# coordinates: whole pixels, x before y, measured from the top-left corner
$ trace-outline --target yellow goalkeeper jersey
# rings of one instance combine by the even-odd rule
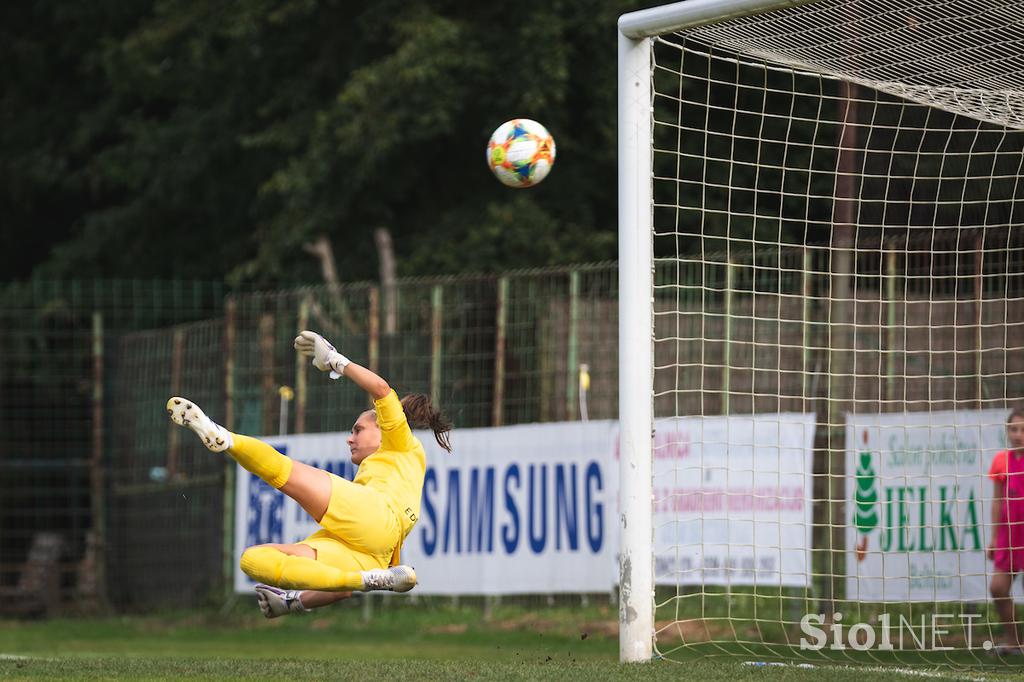
[[[381,447],[360,464],[354,482],[379,491],[390,501],[402,524],[402,538],[406,537],[419,517],[421,497],[425,473],[425,452],[419,440],[413,436],[401,403],[393,390],[387,396],[375,401],[376,419],[382,435]]]

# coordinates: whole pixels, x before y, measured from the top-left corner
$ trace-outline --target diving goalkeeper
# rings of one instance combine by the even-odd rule
[[[359,414],[347,439],[352,461],[359,469],[353,481],[291,459],[260,440],[229,431],[208,418],[192,400],[173,396],[166,405],[173,423],[192,429],[212,452],[226,452],[243,467],[297,502],[322,528],[297,544],[260,544],[246,549],[239,562],[244,573],[260,583],[256,588],[260,608],[268,618],[312,609],[349,597],[353,591],[387,590],[404,593],[417,585],[414,569],[399,563],[402,543],[418,519],[425,472],[425,454],[422,444],[412,435],[411,426],[431,429],[439,445],[450,453],[449,433],[452,425],[424,394],[409,394],[400,401],[387,382],[375,373],[347,359],[319,334],[303,330],[293,343],[297,351],[312,358],[312,364],[335,379],[345,376],[371,396],[375,408]]]

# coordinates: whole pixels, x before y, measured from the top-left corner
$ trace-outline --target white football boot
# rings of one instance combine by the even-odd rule
[[[166,407],[171,419],[175,424],[188,427],[197,434],[208,449],[214,452],[223,452],[232,446],[231,434],[223,427],[210,420],[196,404],[186,398],[178,397],[173,397],[168,400]]]
[[[417,583],[416,573],[412,567],[404,565],[399,565],[384,569],[373,569],[360,572],[364,583],[360,591],[381,591],[406,592],[412,589]]]

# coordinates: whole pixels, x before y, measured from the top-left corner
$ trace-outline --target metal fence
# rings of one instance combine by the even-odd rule
[[[388,290],[366,283],[262,293],[227,293],[218,285],[173,283],[37,283],[5,289],[0,308],[0,590],[15,593],[33,567],[33,545],[59,537],[59,589],[44,609],[148,606],[161,603],[198,603],[222,598],[229,569],[231,467],[225,458],[213,456],[167,420],[164,403],[171,394],[188,395],[233,431],[254,434],[345,431],[367,399],[350,385],[323,381],[292,349],[292,339],[302,327],[319,330],[354,360],[381,372],[400,392],[427,392],[450,414],[457,428],[579,418],[581,404],[593,419],[616,415],[616,268],[610,263],[494,276],[403,280]],[[580,403],[579,365],[590,366],[590,401]]]
[[[138,420],[137,436],[120,446],[143,453],[164,446],[145,410],[167,386],[159,380],[170,355],[142,354],[128,358],[120,350],[122,335],[140,329],[166,327],[180,322],[220,315],[225,288],[217,283],[159,283],[128,281],[84,282],[35,282],[5,286],[0,292],[0,593],[4,610],[53,612],[72,604],[86,608],[102,605],[106,598],[105,563],[116,563],[120,552],[105,530],[126,523],[116,506],[105,507],[125,478],[125,472],[111,466],[112,434],[121,432],[129,401],[141,401],[129,419]],[[44,597],[29,600],[24,586],[33,584]],[[157,498],[149,507],[156,510],[161,502]]]
[[[231,430],[257,435],[344,431],[367,401],[353,386],[324,381],[290,346],[297,329],[318,329],[349,357],[380,372],[401,392],[428,392],[453,418],[457,428],[508,424],[617,417],[617,269],[612,263],[486,276],[402,280],[389,290],[367,283],[260,293],[227,293],[219,284],[110,282],[13,285],[0,293],[0,593],[17,594],[48,542],[59,543],[55,597],[34,609],[141,608],[163,603],[192,604],[222,600],[230,567],[232,466],[168,422],[163,404],[173,393],[190,397]],[[1015,233],[962,258],[954,248],[865,245],[852,255],[850,298],[836,299],[830,250],[795,247],[657,264],[655,409],[658,416],[799,410],[818,413],[822,429],[835,428],[842,396],[863,410],[886,411],[994,406],[1024,396],[1024,358],[1008,351],[1024,327],[1024,245]],[[847,354],[846,370],[822,369],[838,352]],[[587,366],[590,386],[581,394],[580,369]],[[825,502],[833,493],[823,486],[814,495]],[[837,300],[850,314],[836,318]]]

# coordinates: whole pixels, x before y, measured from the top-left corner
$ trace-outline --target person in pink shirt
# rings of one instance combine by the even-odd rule
[[[990,468],[989,476],[994,483],[992,518],[994,532],[988,550],[988,558],[992,561],[994,570],[989,589],[997,611],[1006,631],[1006,642],[996,649],[1001,653],[1021,653],[1021,642],[1016,620],[1013,601],[1010,594],[1014,578],[1024,569],[1024,406],[1012,410],[1007,421],[1008,449],[997,453]]]

